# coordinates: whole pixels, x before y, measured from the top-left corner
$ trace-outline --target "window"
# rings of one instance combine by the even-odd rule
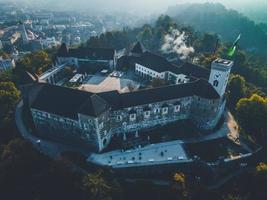
[[[107,130],[104,130],[104,136],[108,135],[107,134]]]
[[[144,113],[144,117],[147,118],[151,117],[150,116],[150,111],[145,111]]]
[[[103,141],[103,146],[105,147],[107,145],[107,141],[106,137]]]
[[[175,105],[174,110],[176,112],[180,112],[181,106],[182,105]]]
[[[163,107],[162,112],[162,114],[167,114],[168,112],[168,107]]]
[[[155,108],[154,113],[155,111],[155,115],[156,114],[160,113],[160,108]]]
[[[137,114],[133,113],[131,114],[130,115],[130,121],[135,121],[136,119],[136,115]]]
[[[99,124],[99,129],[102,129],[104,126],[103,122]]]
[[[121,121],[122,120],[122,116],[120,115],[117,116],[117,121]]]
[[[217,81],[216,79],[213,83],[214,88],[215,87],[218,87],[219,83],[218,79]]]
[[[89,128],[87,124],[83,123],[83,128],[84,130],[88,130]]]

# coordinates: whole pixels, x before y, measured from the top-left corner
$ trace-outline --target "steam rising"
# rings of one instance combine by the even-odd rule
[[[186,36],[185,32],[180,32],[180,31],[176,29],[172,29],[170,33],[165,35],[164,38],[164,43],[161,48],[161,50],[165,53],[175,53],[179,55],[180,57],[180,59],[185,59],[191,54],[195,52],[194,48],[186,45],[187,36]]]

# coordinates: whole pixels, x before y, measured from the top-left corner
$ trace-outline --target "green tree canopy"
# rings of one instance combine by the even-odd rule
[[[247,88],[245,78],[239,75],[231,75],[228,84],[227,94],[228,98],[228,104],[231,109],[233,109],[235,108],[237,103],[240,99],[245,97],[247,92]]]
[[[16,76],[16,81],[19,83],[23,83],[23,79],[25,71],[27,71],[31,73],[35,73],[39,75],[41,74],[51,67],[52,61],[51,56],[46,52],[42,50],[40,51],[38,51],[25,56],[16,63],[16,68],[15,66],[14,72]]]
[[[16,104],[20,97],[20,93],[16,87],[15,87],[14,83],[10,82],[0,82],[0,128],[5,126],[10,121],[15,108]]]
[[[111,189],[111,187],[109,186],[107,181],[105,180],[101,171],[98,172],[90,174],[84,177],[83,182],[85,190],[89,192],[93,197],[92,199],[97,199],[95,200],[102,199],[103,199]]]
[[[245,131],[251,135],[257,140],[257,142],[266,144],[267,128],[267,99],[266,97],[262,97],[256,94],[254,94],[249,98],[244,98],[240,100],[239,101],[236,108],[238,121],[244,131]]]
[[[215,51],[216,47],[216,45],[220,45],[218,43],[218,36],[216,34],[206,33],[204,35],[197,40],[196,41],[194,45],[196,48],[198,52],[204,52],[213,53]]]

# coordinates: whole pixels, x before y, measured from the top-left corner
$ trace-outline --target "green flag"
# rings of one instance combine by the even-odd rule
[[[228,52],[228,56],[231,57],[235,54],[237,47],[237,45],[239,41],[241,38],[241,34],[239,34],[239,35],[232,46],[229,50]]]
[[[230,57],[231,57],[235,54],[236,50],[236,46],[234,46],[229,50],[228,55]]]

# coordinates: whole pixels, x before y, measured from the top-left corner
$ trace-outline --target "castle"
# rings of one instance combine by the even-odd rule
[[[43,137],[62,141],[79,142],[86,144],[96,152],[101,152],[108,146],[111,140],[114,135],[120,135],[135,134],[142,130],[183,120],[190,120],[195,126],[201,130],[211,130],[215,128],[223,114],[225,107],[225,91],[233,62],[225,59],[217,59],[212,62],[210,71],[208,75],[197,66],[190,64],[179,66],[170,63],[162,57],[143,50],[137,45],[132,51],[128,58],[134,63],[134,70],[137,76],[150,79],[157,78],[170,81],[174,84],[155,88],[143,89],[132,92],[121,93],[117,91],[113,91],[97,93],[88,92],[39,82],[33,77],[34,81],[28,84],[23,87],[23,99],[25,104],[29,107],[37,133]],[[62,53],[60,59],[61,62],[68,61],[76,63],[78,59],[83,60],[80,55],[75,58],[73,53],[70,59],[66,58],[62,59]],[[113,69],[116,62],[113,55],[106,60],[110,59],[109,66]],[[84,55],[88,62],[90,55]]]

